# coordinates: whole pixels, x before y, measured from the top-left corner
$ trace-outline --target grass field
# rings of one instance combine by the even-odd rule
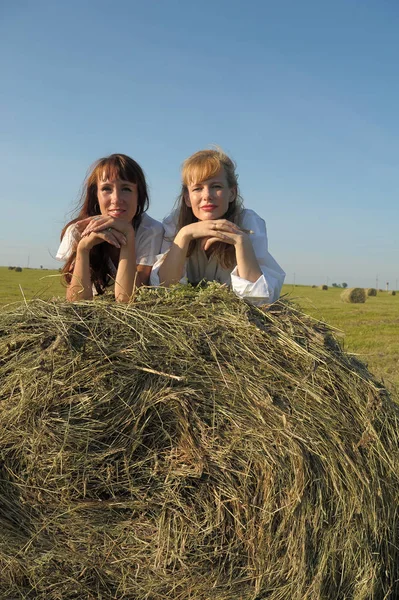
[[[304,312],[319,320],[326,322],[337,329],[337,334],[341,339],[346,351],[354,354],[369,365],[370,370],[378,377],[393,391],[399,391],[399,295],[392,296],[380,291],[376,297],[368,297],[366,304],[345,304],[340,299],[341,289],[331,288],[327,291],[309,287],[285,285],[282,293],[298,304]],[[55,296],[64,296],[65,290],[62,285],[59,271],[26,269],[19,273],[0,266],[0,304],[4,305],[13,302],[27,300],[37,297],[45,299]]]

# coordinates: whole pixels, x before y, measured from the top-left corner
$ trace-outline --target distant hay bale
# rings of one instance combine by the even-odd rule
[[[398,523],[399,481],[399,407],[360,362],[342,352],[327,326],[307,317],[286,302],[277,303],[265,312],[245,304],[221,286],[211,285],[203,289],[183,288],[142,290],[130,307],[103,299],[75,304],[33,301],[0,311],[0,599],[81,600],[92,598],[138,600],[295,600],[397,598],[399,593],[399,540]]]
[[[395,296],[396,295],[396,291],[394,290],[393,290],[389,292],[390,295]]]
[[[18,266],[19,267],[15,267],[15,271],[18,272],[22,272],[22,268]]]
[[[324,291],[328,290],[328,286],[324,284],[325,285],[321,285],[320,284],[319,289],[324,290],[326,290]]]
[[[366,300],[366,293],[364,288],[347,288],[342,292],[340,296],[342,301],[349,303],[364,303]]]
[[[374,288],[366,288],[366,290],[365,291],[367,296],[377,296],[377,290]]]
[[[313,288],[314,288],[318,287],[315,285],[310,286]]]

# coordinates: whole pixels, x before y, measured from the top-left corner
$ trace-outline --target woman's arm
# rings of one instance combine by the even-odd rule
[[[224,241],[229,243],[230,237],[236,233],[241,231],[235,224],[225,219],[215,220],[199,221],[188,225],[180,229],[176,236],[159,269],[159,276],[160,284],[166,287],[179,282],[183,275],[189,245],[191,240],[200,239],[204,239],[204,247],[205,251],[214,241]]]
[[[280,295],[285,276],[284,272],[268,251],[268,243],[266,226],[264,220],[253,211],[249,209],[244,209],[241,227],[246,228],[252,232],[249,238],[256,259],[261,271],[261,276],[254,283],[252,279],[246,279],[243,275],[244,271],[240,267],[237,260],[237,265],[231,274],[231,283],[233,291],[239,296],[254,304],[259,305],[270,303],[276,301]]]
[[[71,281],[66,292],[66,299],[72,302],[80,300],[91,300],[93,296],[90,263],[90,252],[93,247],[99,244],[106,242],[120,249],[126,245],[126,237],[119,232],[111,229],[105,231],[93,232],[88,235],[81,238],[77,245],[76,254],[73,271],[71,275]]]
[[[189,234],[187,234],[187,227],[183,227],[176,236],[159,269],[159,278],[160,284],[166,287],[179,282],[183,275],[184,268],[188,249],[191,238]]]
[[[262,274],[261,268],[260,267],[248,234],[244,233],[235,235],[235,244],[234,242],[236,256],[237,268],[237,275],[241,278],[253,283],[257,281]]]
[[[87,248],[87,245],[80,242],[77,248],[75,262],[70,284],[69,285],[66,292],[66,299],[71,302],[82,300],[89,300],[93,298],[90,268],[90,248]]]
[[[141,281],[135,281],[138,278],[136,262],[135,239],[135,232],[131,226],[131,231],[125,234],[126,238],[126,244],[121,247],[117,272],[115,280],[115,300],[118,302],[127,302],[130,300],[134,286],[141,285]]]

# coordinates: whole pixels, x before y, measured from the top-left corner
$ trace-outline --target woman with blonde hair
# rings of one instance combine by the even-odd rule
[[[67,285],[66,298],[70,301],[93,299],[93,294],[103,294],[107,287],[114,284],[115,300],[125,302],[129,301],[134,287],[148,283],[151,269],[162,243],[163,229],[161,224],[147,215],[149,200],[144,172],[135,160],[123,154],[113,154],[107,157],[99,159],[92,167],[86,179],[83,190],[78,216],[65,226],[61,234],[61,244],[56,256],[60,260],[66,261],[63,269],[64,279]]]
[[[284,279],[285,273],[269,253],[265,221],[254,211],[244,208],[239,192],[234,162],[220,149],[199,151],[184,161],[182,169],[182,189],[177,201],[177,207],[163,222],[165,231],[161,254],[154,265],[151,275],[151,284],[169,286],[180,281],[196,284],[203,280],[216,281],[229,285],[237,295],[255,304],[271,303],[278,299]]]

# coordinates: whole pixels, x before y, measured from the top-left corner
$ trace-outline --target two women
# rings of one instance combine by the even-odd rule
[[[182,187],[177,207],[163,222],[165,231],[161,247],[158,224],[151,219],[148,236],[152,230],[158,233],[152,237],[152,252],[159,242],[161,252],[152,268],[142,269],[143,263],[132,258],[132,251],[140,252],[132,241],[131,229],[135,230],[134,222],[141,207],[140,220],[147,206],[148,199],[141,205],[138,192],[136,206],[134,200],[135,187],[129,191],[129,183],[138,186],[137,177],[120,168],[104,166],[102,162],[88,178],[88,183],[94,178],[98,184],[94,191],[97,196],[99,211],[86,214],[85,203],[78,217],[72,224],[75,241],[67,243],[72,252],[64,269],[70,278],[67,299],[90,298],[91,283],[101,294],[111,275],[108,269],[99,286],[95,274],[104,263],[95,248],[100,248],[115,265],[115,296],[117,300],[128,301],[134,285],[147,284],[149,274],[151,285],[171,285],[179,281],[195,284],[202,280],[217,281],[230,285],[236,294],[256,304],[270,303],[278,299],[285,274],[269,253],[265,223],[254,211],[243,208],[239,193],[234,162],[220,150],[204,150],[196,153],[184,162],[182,174]],[[121,199],[126,198],[121,205],[111,201],[119,190]],[[154,264],[155,255],[147,255],[144,265]],[[86,291],[78,294],[80,281]]]

